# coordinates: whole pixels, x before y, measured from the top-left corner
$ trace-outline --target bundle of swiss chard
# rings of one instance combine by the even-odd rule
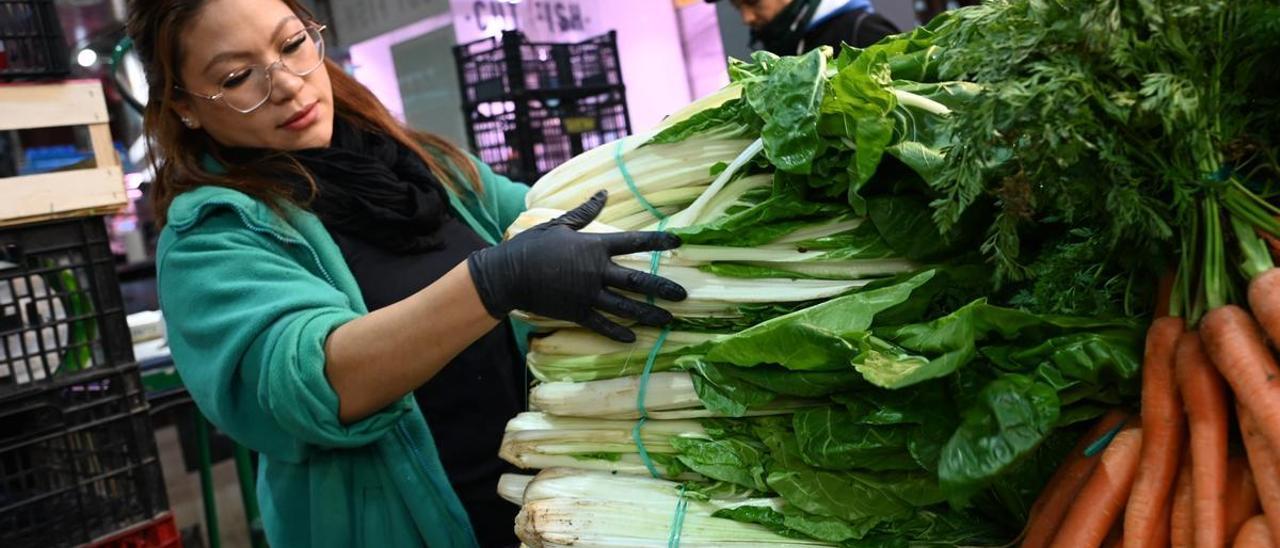
[[[534,341],[528,363],[540,381],[531,398],[538,411],[512,420],[502,451],[505,458],[526,468],[560,467],[644,474],[694,482],[692,490],[732,488],[771,502],[721,508],[712,514],[775,532],[778,536],[849,545],[908,543],[1001,543],[1017,535],[1048,475],[1081,433],[1077,426],[1113,406],[1136,403],[1141,314],[1147,314],[1158,271],[1174,258],[1176,206],[1142,161],[1173,159],[1153,149],[1147,113],[1166,95],[1144,71],[1126,73],[1134,85],[1109,87],[1089,72],[1138,54],[1159,58],[1151,37],[1195,14],[1196,6],[1157,1],[1137,3],[1004,1],[962,11],[867,49],[846,49],[834,62],[821,52],[786,59],[765,54],[732,66],[732,85],[683,111],[657,130],[591,151],[548,175],[530,194],[530,213],[515,229],[528,228],[606,187],[611,201],[593,231],[665,228],[681,235],[686,246],[659,256],[622,257],[631,266],[669,276],[689,289],[690,301],[669,305],[677,319],[670,332],[640,329],[637,344],[618,344],[568,326],[529,318],[552,333]],[[1095,45],[1098,24],[1133,41],[1129,52]],[[1231,187],[1260,208],[1266,195],[1243,183]],[[1239,164],[1266,171],[1265,154]],[[640,403],[651,420],[636,431]],[[1216,9],[1237,18],[1242,14],[1223,4]]]

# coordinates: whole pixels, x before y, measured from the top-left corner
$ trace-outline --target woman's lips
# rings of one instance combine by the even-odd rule
[[[317,107],[319,102],[313,102],[293,115],[278,127],[289,130],[296,131],[304,130],[312,125],[318,118]]]

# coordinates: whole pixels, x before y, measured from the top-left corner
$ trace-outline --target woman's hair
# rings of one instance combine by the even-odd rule
[[[224,160],[221,147],[205,132],[189,130],[182,125],[174,109],[175,86],[181,85],[180,66],[183,56],[180,39],[186,27],[196,16],[207,0],[129,0],[127,31],[142,62],[149,86],[149,100],[144,113],[144,129],[148,142],[148,160],[155,170],[152,198],[157,222],[161,227],[166,223],[168,207],[176,196],[198,187],[212,185],[237,190],[275,207],[287,202],[304,208],[315,193],[314,180],[298,162],[286,154],[274,154],[246,165],[231,165]],[[325,64],[332,84],[335,115],[360,128],[389,135],[418,155],[437,179],[457,192],[463,184],[480,192],[479,175],[475,165],[460,149],[441,137],[410,129],[398,122],[371,92],[330,59]],[[281,174],[299,176],[312,183],[311,197],[299,198],[280,179]],[[281,0],[305,22],[315,21],[309,11],[296,0]],[[228,167],[225,173],[212,173],[202,165],[206,154]]]

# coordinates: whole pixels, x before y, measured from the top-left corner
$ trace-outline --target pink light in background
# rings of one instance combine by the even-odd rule
[[[718,90],[729,83],[726,56],[721,38],[715,5],[702,2],[697,2],[679,9],[678,16],[688,79],[693,98],[700,98]]]
[[[610,1],[608,13],[604,14],[608,27],[617,31],[620,62],[627,91],[628,104],[634,132],[644,131],[655,126],[665,117],[691,101],[694,95],[690,89],[680,30],[672,0]]]

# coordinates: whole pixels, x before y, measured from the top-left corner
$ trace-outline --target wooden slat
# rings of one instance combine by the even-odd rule
[[[44,219],[113,211],[127,204],[127,198],[121,168],[117,166],[77,170],[17,177],[0,178],[0,196],[5,196],[0,202],[0,226],[24,223]]]
[[[73,81],[53,84],[26,84],[0,85],[0,130],[9,130],[82,125],[109,122],[108,115],[101,85],[99,81]]]
[[[89,130],[91,141],[95,156],[96,166],[100,168],[106,167],[119,166],[120,162],[116,151],[112,143],[109,124],[104,123],[90,125]]]
[[[122,212],[123,206],[108,206],[40,215],[18,219],[6,220],[0,220],[0,228],[25,225],[67,219],[114,215]]]

